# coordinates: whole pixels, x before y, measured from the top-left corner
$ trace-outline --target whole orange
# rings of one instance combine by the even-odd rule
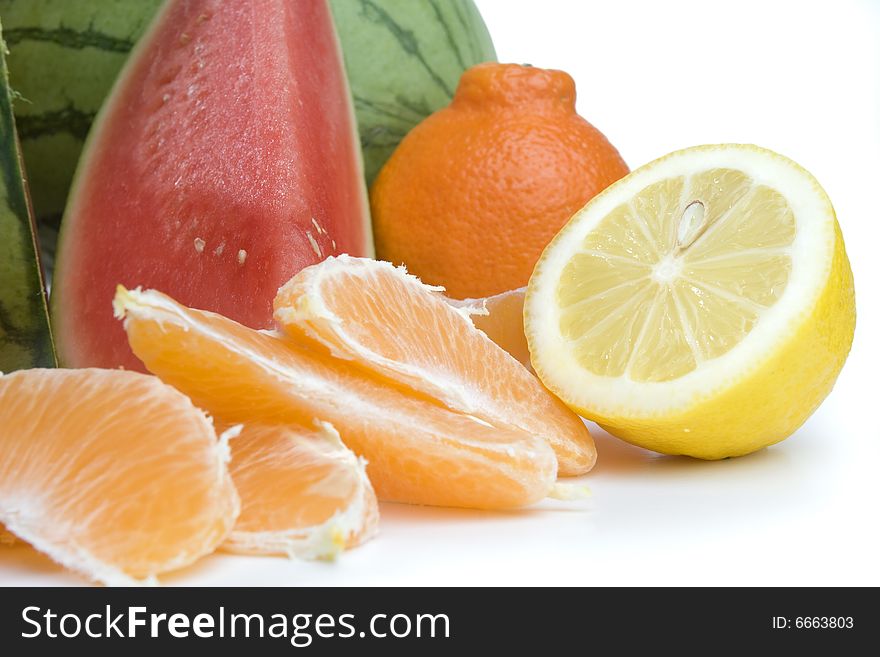
[[[575,112],[575,82],[564,72],[517,65],[489,63],[472,67],[463,74],[451,105],[427,117],[405,137],[379,174],[370,192],[377,257],[403,265],[427,283],[446,286],[449,295],[459,298],[487,296],[525,285],[544,247],[575,212],[600,191],[629,172],[628,167],[605,136]]]

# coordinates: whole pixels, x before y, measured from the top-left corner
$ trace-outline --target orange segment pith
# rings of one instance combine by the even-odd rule
[[[438,404],[381,381],[340,361],[299,346],[290,340],[268,333],[251,330],[216,314],[186,308],[159,292],[120,289],[115,300],[117,314],[124,317],[131,348],[150,370],[191,397],[198,404],[226,421],[308,425],[317,419],[333,423],[348,447],[367,459],[369,477],[381,499],[434,505],[485,508],[516,507],[540,500],[552,490],[556,474],[556,457],[543,439],[511,427],[495,427],[481,419],[450,411]]]
[[[230,472],[241,499],[241,514],[223,547],[229,551],[260,554],[281,554],[319,558],[332,558],[343,548],[355,546],[370,538],[377,531],[378,507],[375,494],[365,472],[365,464],[346,448],[334,428],[325,422],[311,429],[289,426],[250,424],[244,426],[241,434],[231,441]]]
[[[212,551],[226,537],[239,511],[239,501],[226,466],[228,450],[225,440],[218,440],[210,420],[189,399],[155,377],[118,370],[57,370],[23,370],[0,378],[0,521],[13,533],[66,566],[104,583],[132,583],[187,564]]]
[[[454,309],[436,289],[425,285],[401,269],[375,260],[338,256],[302,270],[280,289],[275,301],[275,319],[289,334],[303,336],[328,348],[334,356],[352,361],[364,370],[392,380],[436,399],[452,409],[473,415],[493,424],[507,424],[545,438],[555,451],[561,475],[580,475],[590,470],[597,458],[593,441],[583,421],[552,394],[516,360],[474,327],[466,312]]]

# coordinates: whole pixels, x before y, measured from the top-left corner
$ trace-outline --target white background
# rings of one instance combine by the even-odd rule
[[[880,397],[876,375],[880,365],[880,249],[880,2],[849,0],[830,2],[743,1],[734,3],[541,0],[477,0],[502,60],[567,70],[578,82],[578,111],[607,135],[633,168],[678,148],[702,143],[753,142],[785,154],[809,169],[829,192],[839,216],[856,281],[858,322],[852,354],[831,396],[801,430],[785,442],[748,457],[712,463],[660,456],[623,444],[596,428],[600,462],[586,478],[594,496],[578,503],[547,502],[526,511],[498,513],[383,505],[380,537],[328,564],[218,554],[162,581],[169,584],[294,585],[510,585],[515,584],[880,585],[878,513],[880,453]],[[0,583],[25,585],[83,583],[27,548],[0,550]]]

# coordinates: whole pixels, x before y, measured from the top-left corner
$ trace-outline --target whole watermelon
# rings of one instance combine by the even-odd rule
[[[0,12],[9,49],[10,83],[23,99],[14,105],[35,210],[39,223],[47,265],[51,265],[55,236],[73,174],[87,132],[128,53],[148,25],[162,0],[0,0]],[[474,64],[496,58],[491,40],[473,0],[330,0],[353,95],[368,185],[404,135],[424,117],[449,103],[461,72]]]

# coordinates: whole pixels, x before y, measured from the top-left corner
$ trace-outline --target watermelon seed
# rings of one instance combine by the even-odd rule
[[[221,244],[214,250],[214,254],[215,256],[219,256],[223,253],[225,246],[225,242],[221,242]]]
[[[306,235],[308,239],[313,250],[319,258],[323,257],[320,247],[310,231],[306,231]]]
[[[243,265],[244,264],[247,257],[247,253],[245,249],[240,249],[238,252],[237,258],[239,265]]]
[[[201,238],[194,238],[194,247],[197,253],[202,253],[205,247],[205,241]]]

